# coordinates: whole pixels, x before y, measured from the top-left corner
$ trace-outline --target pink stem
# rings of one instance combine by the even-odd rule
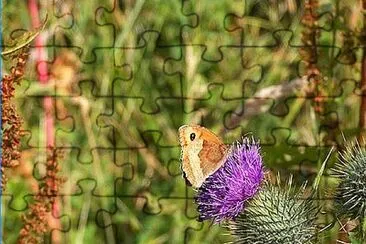
[[[39,83],[43,84],[47,84],[49,80],[47,65],[47,53],[44,47],[45,43],[44,37],[41,32],[35,39],[36,49],[36,58],[35,56],[37,67]],[[46,147],[55,147],[54,127],[53,106],[53,97],[43,97],[43,107],[45,122],[44,126],[45,130],[46,138]],[[39,28],[41,24],[39,16],[38,6],[36,0],[28,0],[28,6],[32,21],[32,28]],[[52,207],[53,216],[59,216],[60,208],[57,198]],[[58,231],[53,232],[52,239],[52,243],[60,243],[60,235]],[[58,218],[51,220],[54,224],[48,223],[53,227],[60,229],[61,224]]]
[[[38,74],[38,77],[41,84],[47,84],[49,79],[48,75],[47,64],[46,59],[47,61],[47,54],[44,45],[45,43],[44,38],[45,37],[41,34],[36,37],[35,41],[36,47],[36,58]],[[54,132],[54,120],[52,110],[53,112],[53,99],[50,97],[44,97],[43,103],[45,122],[46,143],[47,147],[55,147]],[[36,0],[29,0],[28,3],[29,9],[32,19],[32,25],[34,29],[40,27],[41,23],[39,18],[39,14],[38,7]]]

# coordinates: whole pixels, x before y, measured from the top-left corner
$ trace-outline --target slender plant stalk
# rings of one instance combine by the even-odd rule
[[[47,96],[43,98],[43,110],[44,122],[44,131],[46,139],[46,143],[45,147],[55,147],[54,129],[53,106],[53,99]],[[38,35],[35,39],[36,49],[36,58],[38,70],[38,79],[41,84],[46,84],[49,82],[49,78],[47,64],[47,53],[44,47],[46,43],[42,35]],[[36,0],[28,0],[28,8],[31,16],[32,24],[33,28],[38,28],[42,25],[39,17],[39,12],[38,5]],[[60,206],[57,198],[52,204],[52,211],[54,216],[60,216]],[[52,243],[61,243],[61,237],[60,232],[55,231],[52,235]],[[61,229],[61,225],[60,221],[57,217],[54,221],[54,225],[58,227],[57,228]]]
[[[360,106],[359,119],[360,136],[359,140],[366,136],[366,46],[364,44],[363,51],[361,63],[361,85],[360,83],[361,91],[361,102]],[[364,35],[366,31],[366,14],[364,13],[363,20],[364,24],[363,26],[362,35]],[[366,0],[362,0],[362,7],[364,12],[366,10]],[[362,40],[364,43],[364,38],[362,38]],[[360,140],[358,141],[362,141],[364,140]]]
[[[362,232],[362,238],[363,244],[366,240],[366,218],[362,218],[364,219],[361,221],[362,226],[361,230]]]
[[[85,99],[84,103],[80,101],[80,107],[82,118],[86,132],[88,140],[89,147],[95,150],[91,150],[92,156],[93,158],[94,172],[93,172],[98,182],[102,185],[104,185],[105,179],[101,172],[103,172],[100,158],[99,154],[97,150],[97,144],[92,127],[92,122],[89,116],[89,108],[90,108],[89,104]],[[115,243],[112,226],[105,229],[107,241],[107,243]],[[111,222],[110,216],[103,211],[103,220],[107,223]],[[108,204],[105,200],[106,199],[101,196],[100,201],[103,208],[106,208]],[[87,206],[90,207],[90,205]]]

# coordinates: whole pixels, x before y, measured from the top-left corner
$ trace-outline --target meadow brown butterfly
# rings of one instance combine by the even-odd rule
[[[181,155],[182,165],[182,169],[186,178],[194,188],[199,188],[208,176],[212,174],[219,168],[220,168],[225,161],[228,151],[228,147],[214,133],[203,127],[198,125],[184,125],[179,128],[179,138],[182,151]]]

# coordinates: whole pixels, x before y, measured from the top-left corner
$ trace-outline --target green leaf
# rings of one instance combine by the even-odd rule
[[[7,55],[8,55],[17,51],[23,48],[31,43],[39,34],[44,28],[47,22],[48,16],[47,14],[46,17],[41,26],[35,30],[26,32],[21,36],[17,38],[16,39],[12,45],[13,47],[10,48],[0,53],[4,56]]]
[[[359,234],[358,236],[357,233],[351,232],[347,235],[349,235],[350,240],[352,244],[360,244],[362,243],[361,240],[358,239]]]
[[[316,190],[317,190],[320,183],[321,178],[324,172],[326,165],[326,164],[328,161],[330,157],[332,152],[333,152],[334,147],[332,147],[323,163],[322,164],[320,170],[319,170],[317,175],[314,181],[313,185],[313,189]]]

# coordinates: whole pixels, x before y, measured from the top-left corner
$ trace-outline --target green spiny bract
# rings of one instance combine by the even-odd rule
[[[332,170],[332,175],[339,180],[339,184],[336,189],[335,196],[335,204],[338,212],[345,217],[349,217],[353,219],[360,218],[364,219],[366,216],[366,149],[361,147],[357,141],[346,147],[346,150],[341,153],[335,166]]]
[[[249,201],[244,211],[228,226],[235,238],[236,243],[291,243],[310,243],[314,240],[317,233],[316,223],[318,208],[314,206],[310,198],[304,198],[305,185],[298,190],[294,189],[291,184],[292,180],[290,179],[285,189],[279,185],[277,187],[266,182],[255,197]]]

